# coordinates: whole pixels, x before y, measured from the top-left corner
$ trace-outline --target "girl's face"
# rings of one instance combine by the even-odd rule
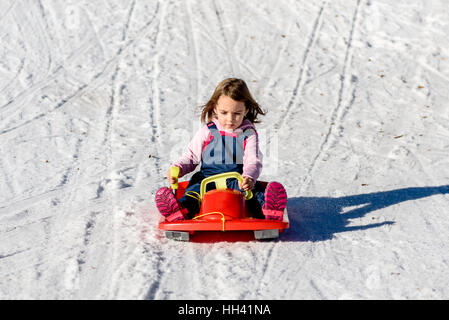
[[[226,95],[221,95],[218,100],[216,105],[214,109],[216,116],[220,125],[226,129],[231,130],[238,128],[241,124],[248,111],[245,106],[244,102],[234,100]]]

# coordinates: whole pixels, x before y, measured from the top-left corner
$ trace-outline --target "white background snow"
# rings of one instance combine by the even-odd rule
[[[448,299],[449,291],[449,6],[446,0],[232,1],[180,1],[108,0],[102,1],[0,0],[0,299]],[[159,216],[153,202],[156,189],[167,184],[164,176],[169,164],[179,156],[200,125],[198,107],[207,101],[218,82],[228,77],[244,78],[255,98],[268,113],[257,126],[265,156],[262,180],[283,182],[287,190],[290,227],[276,242],[186,243],[167,240],[157,228]]]

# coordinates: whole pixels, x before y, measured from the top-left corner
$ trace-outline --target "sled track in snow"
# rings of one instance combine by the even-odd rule
[[[6,17],[13,8],[17,2],[18,1],[10,1],[13,3],[8,7],[8,10],[7,8],[1,17],[0,15],[0,22]]]
[[[223,41],[225,45],[226,56],[231,70],[232,74],[236,74],[237,71],[235,67],[236,64],[233,61],[232,53],[233,51],[231,47],[229,45],[228,40],[226,36],[225,30],[220,11],[224,12],[225,11],[220,8],[220,5],[216,2],[219,0],[214,0],[212,1],[213,5],[215,14],[217,18],[219,27]]]
[[[188,0],[184,0],[183,3],[185,9],[186,15],[186,21],[185,23],[186,27],[185,29],[190,31],[186,31],[186,36],[188,40],[189,46],[189,52],[192,51],[194,59],[193,58],[194,68],[196,72],[196,79],[194,82],[194,91],[195,103],[200,100],[199,94],[200,80],[201,76],[200,65],[200,59],[198,53],[198,46],[197,41],[195,37],[195,28],[193,27],[192,12],[190,3]]]
[[[286,111],[280,119],[275,123],[274,128],[279,130],[288,118],[288,116],[292,109],[292,107],[302,90],[304,83],[303,79],[306,71],[308,58],[317,38],[322,22],[323,11],[324,11],[326,4],[326,0],[322,4],[314,21],[311,33],[308,37],[309,41],[304,51],[299,74],[291,97],[290,98]],[[261,296],[262,287],[266,281],[265,280],[268,275],[270,270],[275,267],[273,258],[278,250],[280,241],[278,240],[274,240],[270,245],[263,269],[261,274],[256,296]],[[268,136],[268,144],[270,140]]]
[[[159,57],[160,53],[158,52],[154,61],[153,59],[151,89],[151,96],[149,99],[149,104],[151,108],[148,113],[151,130],[151,140],[154,152],[159,155],[160,153],[160,145],[161,123],[160,119],[161,115],[161,105],[160,88],[158,82],[158,78],[160,74],[159,62]],[[163,265],[165,260],[165,252],[159,239],[154,238],[151,244],[151,251],[149,251],[148,245],[144,245],[144,251],[151,252],[154,256],[152,260],[154,260],[153,264],[155,267],[155,276],[153,276],[152,281],[148,289],[142,288],[146,292],[143,297],[145,299],[152,300],[156,299],[159,293],[161,284],[165,275],[165,269]],[[154,37],[154,42],[156,49],[160,44],[160,36],[163,30],[162,24],[166,22],[167,10],[167,6],[170,4],[163,3],[161,9],[159,22],[156,28],[156,33]],[[156,157],[154,162],[156,175],[163,175],[163,170],[160,158]]]
[[[78,97],[90,88],[96,83],[103,81],[103,76],[107,76],[109,74],[110,70],[131,47],[141,39],[145,37],[151,29],[150,27],[156,19],[159,6],[159,3],[152,19],[142,27],[134,38],[126,41],[126,43],[118,49],[116,55],[104,63],[104,68],[99,72],[93,76],[90,82],[78,86],[73,93],[60,100],[50,109],[31,118],[22,120],[21,123],[11,127],[0,130],[0,135],[6,134],[17,129],[19,129],[32,123],[36,120],[46,117],[66,104],[74,98]],[[32,86],[24,90],[8,102],[0,107],[1,112],[8,112],[12,107],[16,111],[26,105],[24,101],[32,95],[37,93],[41,89],[58,80],[58,76],[64,72],[64,65],[73,61],[81,55],[89,50],[93,46],[91,42],[87,41],[73,52],[66,60],[44,79],[38,82]],[[129,20],[122,31],[124,37],[129,26]],[[133,9],[134,5],[130,8]]]
[[[298,92],[301,93],[304,83],[303,78],[304,78],[307,66],[308,58],[318,36],[319,31],[322,24],[322,17],[326,4],[326,0],[322,4],[314,21],[312,31],[308,37],[309,41],[304,51],[303,58],[301,64],[299,76],[297,79],[293,93],[290,99],[285,113],[282,118],[279,119],[275,125],[275,129],[279,129],[288,118],[294,104],[298,96]],[[278,249],[280,240],[276,240],[270,244],[270,248],[267,255],[266,259],[266,263],[263,269],[261,277],[260,284],[257,290],[257,296],[261,295],[260,294],[261,288],[269,271],[273,266],[273,257]]]
[[[336,119],[338,114],[338,121],[341,122],[344,116],[348,111],[351,105],[353,104],[355,96],[355,91],[352,92],[352,98],[348,106],[343,111],[341,115],[339,115],[342,106],[345,83],[347,76],[348,63],[351,49],[353,36],[355,29],[359,9],[361,1],[358,0],[356,6],[353,16],[349,36],[348,43],[346,49],[343,66],[343,74],[341,77],[340,88],[338,94],[338,98],[336,106],[332,111],[331,116],[331,124],[320,146],[319,150],[308,169],[306,177],[304,180],[305,183],[299,187],[299,194],[303,194],[304,189],[309,185],[312,176],[316,168],[318,161],[321,157],[323,152],[327,149],[330,137],[334,129],[335,124],[332,124]],[[291,111],[298,94],[302,89],[304,76],[309,54],[317,37],[317,33],[320,28],[322,21],[322,16],[326,2],[324,2],[321,7],[319,12],[314,22],[314,26],[311,34],[309,37],[309,42],[304,53],[301,67],[301,71],[295,86],[295,89],[287,107],[287,112],[283,118],[278,121],[277,125],[278,129],[288,118],[288,115]],[[275,241],[271,246],[267,254],[266,263],[262,273],[260,284],[257,290],[257,296],[259,296],[266,278],[269,273],[269,270],[274,267],[273,259],[279,247],[279,241]],[[317,292],[322,295],[318,289]]]
[[[299,186],[299,194],[303,194],[304,190],[307,188],[318,165],[323,153],[329,149],[329,144],[337,142],[335,141],[331,141],[331,137],[337,127],[339,131],[337,136],[341,135],[340,125],[344,117],[355,100],[355,87],[352,93],[352,98],[348,105],[342,109],[343,102],[343,98],[346,88],[345,84],[348,74],[348,65],[350,54],[352,47],[353,36],[355,32],[358,14],[360,8],[361,0],[357,0],[357,1],[353,16],[344,58],[342,74],[340,78],[340,89],[339,87],[337,102],[335,108],[332,110],[330,118],[330,124],[317,153],[313,159],[304,179],[304,183]]]
[[[306,47],[304,51],[303,58],[301,63],[299,75],[296,82],[294,87],[293,92],[287,105],[285,113],[283,113],[279,120],[276,123],[274,127],[276,129],[280,129],[281,127],[289,117],[289,115],[295,102],[302,91],[304,83],[303,79],[307,68],[308,59],[311,51],[312,50],[318,36],[319,32],[322,22],[322,16],[327,2],[323,2],[315,19],[312,30],[308,38],[309,40]]]
[[[122,265],[121,264],[115,251],[121,250],[120,237],[121,234],[119,230],[121,220],[117,215],[117,204],[116,202],[118,191],[114,185],[112,189],[104,187],[114,178],[108,176],[116,171],[116,154],[114,154],[114,136],[116,123],[119,116],[119,107],[118,103],[122,94],[120,82],[120,67],[121,59],[128,48],[132,47],[136,40],[145,36],[151,30],[145,30],[156,20],[158,9],[154,15],[152,20],[142,28],[145,32],[139,32],[138,36],[134,39],[127,41],[129,27],[132,20],[132,15],[136,2],[132,2],[129,9],[126,21],[122,33],[122,40],[124,43],[118,50],[114,58],[108,61],[106,66],[102,72],[96,76],[96,80],[101,75],[110,76],[111,95],[108,108],[105,114],[105,121],[103,141],[101,145],[104,147],[105,155],[106,177],[102,177],[98,183],[97,198],[104,198],[99,201],[104,204],[109,203],[102,210],[98,211],[89,206],[90,213],[85,222],[82,242],[76,245],[78,252],[73,255],[78,269],[72,271],[72,282],[76,283],[82,280],[82,285],[88,290],[90,281],[95,282],[97,278],[102,279],[106,273],[114,273],[114,269],[109,268]],[[99,241],[112,242],[112,246],[107,252],[112,255],[110,258],[111,263],[107,266],[103,266],[99,265],[95,268],[86,268],[86,262],[90,266],[98,261],[97,252],[99,257],[104,256],[104,247],[100,246],[94,245],[94,241]],[[64,216],[73,214],[70,203],[74,203],[73,198],[77,189],[73,188],[68,196],[62,202],[67,204],[63,211],[65,213],[58,217],[56,225],[64,223]],[[113,231],[112,236],[108,231],[108,236],[104,238],[103,233],[106,227]],[[106,71],[116,64],[112,74]],[[58,237],[54,237],[54,241],[57,241]],[[107,294],[112,294],[109,289]],[[78,180],[81,177],[75,176]],[[75,185],[79,185],[78,181]]]

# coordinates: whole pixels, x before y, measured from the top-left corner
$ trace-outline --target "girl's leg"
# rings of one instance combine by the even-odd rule
[[[179,202],[183,208],[186,208],[188,212],[187,215],[187,219],[192,219],[200,210],[200,203],[198,199],[197,198],[197,194],[201,193],[200,192],[200,183],[190,184],[189,182],[189,186],[186,188],[184,196],[179,199]]]
[[[249,210],[253,213],[253,218],[261,218],[277,220],[282,220],[284,211],[287,203],[287,195],[284,186],[278,182],[271,182],[265,187],[259,182],[257,180],[254,188],[252,191],[254,197],[246,202]],[[226,182],[228,187],[243,192],[243,190],[238,187],[238,181],[235,179],[230,179]]]
[[[264,219],[265,217],[262,212],[262,210],[265,200],[265,187],[258,181],[257,180],[254,189],[252,190],[253,196],[251,199],[246,201],[247,206],[249,210],[249,211],[253,213],[253,217],[257,219]]]
[[[187,216],[188,219],[192,219],[200,210],[200,203],[196,197],[200,193],[200,189],[201,183],[205,176],[200,172],[196,172],[191,178],[187,187],[185,191],[184,196],[179,199],[179,202],[183,208],[188,209],[185,211],[188,211]]]
[[[264,196],[265,192],[265,187],[257,180],[255,186],[252,191],[253,195],[251,199],[246,201],[247,209],[253,214],[253,218],[263,219],[266,217],[262,214],[262,210],[265,200]],[[227,184],[228,188],[230,188],[244,192],[243,190],[238,187],[238,181],[235,179],[228,179]]]

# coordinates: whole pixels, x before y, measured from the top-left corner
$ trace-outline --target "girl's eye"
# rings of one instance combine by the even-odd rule
[[[238,113],[231,113],[234,115],[239,116],[243,114],[240,112],[236,112]],[[224,111],[220,111],[220,114],[225,115],[229,112]]]

